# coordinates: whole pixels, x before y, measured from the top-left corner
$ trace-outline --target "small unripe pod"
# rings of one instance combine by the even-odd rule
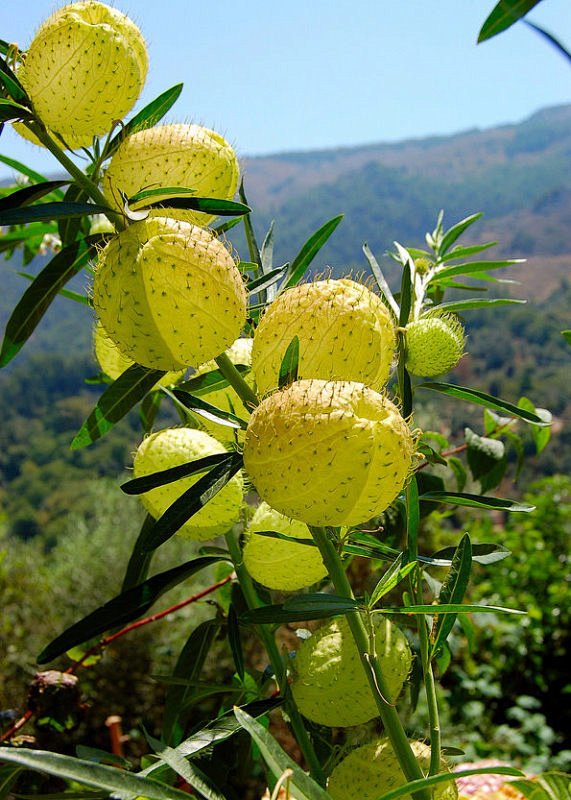
[[[209,197],[227,200],[232,199],[236,191],[239,174],[239,166],[234,150],[224,138],[214,131],[196,124],[173,124],[162,126],[157,126],[134,133],[123,141],[113,156],[104,175],[103,190],[111,205],[119,210],[123,209],[122,192],[129,198],[145,189],[183,187],[195,189],[195,197]],[[168,214],[200,226],[207,226],[216,216],[188,210],[176,210]],[[165,214],[160,210],[151,210],[151,216]]]
[[[285,515],[313,525],[351,525],[363,522],[386,509],[402,489],[411,465],[414,446],[410,430],[394,404],[380,394],[358,383],[342,381],[302,380],[265,398],[253,412],[247,428],[244,449],[244,465],[262,499]]]
[[[362,663],[346,617],[331,619],[300,646],[294,660],[294,676],[291,686],[293,696],[301,713],[314,722],[332,727],[345,727],[364,723],[378,716],[378,706]],[[410,670],[411,662],[411,651],[404,634],[386,618],[376,615],[373,619],[375,647],[389,696],[386,701],[393,703],[400,693]]]
[[[388,738],[383,738],[358,747],[350,752],[333,770],[328,782],[327,790],[334,800],[373,800],[405,784],[406,780],[398,759]],[[412,741],[411,748],[423,772],[429,774],[431,750],[429,746],[419,741]],[[458,793],[455,780],[438,784],[433,787],[433,800],[456,800]],[[440,772],[451,772],[448,764],[441,758]],[[412,794],[404,794],[405,800],[412,800]]]
[[[230,253],[221,241],[205,229],[165,217],[157,217],[134,223],[112,240],[100,254],[93,285],[93,301],[95,309],[105,329],[124,354],[137,363],[152,368],[176,371],[188,366],[197,366],[221,354],[239,335],[246,318],[246,294],[242,278]]]
[[[81,0],[58,10],[41,25],[26,53],[23,63],[18,71],[18,76],[31,99],[36,113],[47,128],[62,137],[70,149],[91,146],[95,135],[105,134],[115,120],[119,120],[130,110],[141,93],[147,72],[148,60],[145,42],[139,30],[130,18],[115,9],[94,0]]]
[[[186,428],[169,428],[154,433],[144,439],[136,453],[133,466],[135,478],[184,464],[207,456],[227,452],[222,445],[203,431]],[[195,540],[204,541],[225,533],[238,521],[243,498],[243,479],[239,472],[202,508],[185,523],[177,532],[181,536]],[[139,496],[146,510],[157,519],[187,490],[203,477],[204,473],[199,473],[150,490]]]
[[[306,545],[261,535],[261,531],[271,531],[283,534],[291,538],[304,539],[312,538],[305,523],[289,519],[262,502],[257,509],[248,527],[247,537],[243,552],[244,563],[251,576],[258,582],[267,588],[284,591],[294,591],[312,585],[326,576],[327,571],[317,547]]]
[[[430,377],[445,373],[454,368],[462,356],[464,351],[465,340],[463,327],[454,314],[443,314],[433,313],[412,322],[406,326],[406,351],[405,362],[407,370],[414,375]]]
[[[268,307],[255,333],[252,357],[252,363],[258,390],[262,394],[277,388],[280,366],[288,345],[295,334],[299,339],[299,355],[298,378],[317,378],[327,380],[346,380],[357,381],[378,390],[387,384],[395,346],[395,331],[390,313],[380,299],[365,286],[349,279],[319,281],[294,287],[284,292]]]
[[[117,346],[109,337],[99,321],[94,328],[93,338],[95,354],[96,359],[103,373],[113,380],[115,380],[127,369],[135,363],[121,352]],[[169,386],[178,381],[184,376],[185,370],[175,372],[168,372],[158,381],[156,385]]]

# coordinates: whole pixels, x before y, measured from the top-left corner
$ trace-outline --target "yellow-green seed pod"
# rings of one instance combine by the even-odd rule
[[[317,547],[264,536],[259,532],[270,531],[280,533],[295,539],[311,539],[307,526],[303,522],[289,519],[270,507],[263,501],[258,507],[249,525],[243,553],[244,564],[252,577],[266,588],[290,592],[312,585],[326,576],[327,571]]]
[[[94,0],[82,0],[60,8],[40,26],[25,55],[24,61],[18,71],[18,76],[31,99],[35,110],[41,120],[50,131],[59,135],[70,149],[92,146],[93,136],[107,133],[114,121],[119,120],[130,111],[141,92],[145,81],[148,64],[146,45],[140,31],[130,18],[115,9]],[[26,128],[18,126],[28,138],[36,139],[27,135]]]
[[[411,467],[414,444],[409,428],[394,404],[377,392],[359,383],[342,381],[302,380],[266,398],[252,413],[246,433],[244,452],[245,467],[262,499],[285,515],[316,526],[358,524],[385,510],[400,492]]]
[[[365,286],[349,279],[319,281],[294,287],[284,292],[271,304],[262,318],[255,334],[252,357],[252,363],[258,389],[261,394],[277,388],[281,362],[294,334],[299,338],[299,354],[298,377],[331,380],[348,380],[361,382],[379,391],[388,381],[395,345],[395,331],[390,313],[380,299]]]
[[[99,321],[94,327],[93,338],[95,357],[103,373],[113,380],[116,380],[124,371],[135,363],[121,352],[117,346],[110,338]],[[157,382],[156,386],[169,386],[181,380],[185,374],[185,370],[174,372],[168,372]]]
[[[328,781],[327,790],[334,800],[376,800],[380,796],[403,785],[407,782],[397,757],[388,738],[383,738],[358,747],[352,751],[334,768]],[[429,773],[431,751],[429,746],[419,741],[412,741],[411,748],[423,773]],[[456,800],[458,793],[455,780],[438,784],[433,787],[433,800]],[[441,759],[439,772],[450,772],[450,768],[445,760]],[[405,800],[412,800],[412,794],[404,794]]]
[[[407,370],[414,375],[428,377],[439,375],[447,372],[454,368],[463,355],[465,342],[464,328],[455,315],[433,313],[412,322],[406,326],[406,352],[405,361]]]
[[[205,401],[224,411],[234,413],[242,419],[248,420],[250,413],[245,407],[235,390],[230,385],[222,389],[212,391],[202,396]],[[252,339],[246,338],[239,338],[226,350],[226,354],[234,365],[251,365]],[[200,422],[207,432],[223,443],[234,443],[236,434],[240,439],[244,431],[239,431],[199,416]],[[218,369],[216,361],[209,361],[199,367],[191,377],[196,377],[207,372]],[[253,390],[254,382],[251,370],[244,378]]]
[[[188,366],[197,366],[221,354],[239,335],[246,318],[246,294],[242,278],[231,255],[223,243],[208,230],[166,217],[158,217],[134,223],[112,240],[100,254],[93,285],[93,301],[95,309],[106,331],[123,353],[137,363],[150,368],[176,371]]]
[[[344,727],[362,724],[378,716],[378,707],[362,663],[346,617],[340,617],[329,621],[301,645],[293,662],[294,674],[291,686],[292,694],[301,713],[316,723],[332,727]],[[411,667],[411,651],[404,634],[388,620],[381,615],[373,616],[376,651],[389,695],[388,702],[394,703],[401,691]]]
[[[227,452],[222,445],[203,431],[185,428],[169,428],[154,433],[144,439],[136,453],[133,466],[135,478],[184,464],[207,456]],[[238,521],[243,498],[243,479],[239,472],[202,508],[185,523],[177,532],[182,537],[202,541],[224,534]],[[165,485],[154,488],[139,496],[145,508],[153,517],[158,518],[186,491],[202,478],[205,473],[199,473]]]
[[[119,210],[123,209],[122,192],[129,198],[145,189],[183,187],[195,189],[195,197],[209,197],[227,200],[232,199],[236,191],[239,174],[239,166],[234,150],[224,138],[214,131],[195,124],[170,124],[136,132],[124,140],[112,158],[103,178],[103,190],[111,205]],[[199,212],[178,210],[168,214],[200,226],[207,226],[216,216]],[[165,212],[154,210],[150,215],[158,215]]]

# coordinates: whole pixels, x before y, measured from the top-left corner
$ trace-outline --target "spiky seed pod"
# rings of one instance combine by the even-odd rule
[[[212,391],[203,395],[204,400],[222,410],[234,413],[246,421],[251,413],[245,407],[237,393],[230,385],[222,389]],[[235,365],[251,365],[252,338],[239,338],[226,350],[226,354]],[[234,443],[236,432],[239,437],[244,433],[201,417],[200,422],[208,433],[224,443]],[[198,376],[207,372],[218,369],[217,363],[213,360],[199,366],[192,377]],[[254,384],[253,376],[250,372],[246,374],[245,379],[253,390]]]
[[[144,439],[136,452],[133,465],[135,478],[184,464],[207,456],[226,452],[222,445],[203,431],[185,428],[168,428],[152,434]],[[243,498],[243,479],[239,472],[202,508],[185,523],[177,532],[181,536],[194,540],[203,541],[225,533],[238,521]],[[187,490],[203,476],[203,472],[153,489],[139,496],[146,510],[157,519]]]
[[[252,414],[247,428],[244,449],[245,467],[262,499],[285,515],[313,525],[353,525],[367,520],[387,508],[402,488],[411,466],[414,444],[409,428],[394,404],[380,394],[359,383],[343,381],[302,380],[265,398]]]
[[[408,371],[414,375],[429,377],[439,375],[447,372],[454,368],[463,355],[465,342],[464,328],[455,315],[433,313],[410,323],[406,327],[406,352],[405,361]]]
[[[196,197],[209,197],[228,200],[233,198],[236,191],[239,174],[239,166],[234,150],[224,138],[214,131],[196,124],[172,124],[139,131],[126,138],[114,154],[103,178],[103,190],[112,205],[119,209],[123,208],[121,192],[131,197],[143,189],[167,187],[185,187],[195,189]],[[174,216],[200,226],[207,226],[215,217],[199,212],[177,210]],[[151,215],[158,215],[162,211],[151,211]]]
[[[364,669],[346,617],[341,617],[329,621],[301,645],[294,660],[294,675],[291,687],[294,698],[302,714],[316,723],[332,727],[342,727],[362,724],[378,716],[378,707]],[[411,651],[404,634],[388,620],[379,615],[373,618],[375,646],[389,694],[388,701],[393,703],[400,693],[410,670],[411,662]]]
[[[294,334],[299,337],[299,354],[298,378],[317,378],[327,380],[346,380],[359,381],[377,390],[382,388],[388,380],[395,346],[395,331],[390,313],[380,299],[365,286],[349,279],[319,281],[294,287],[281,294],[267,309],[255,333],[252,357],[252,363],[258,389],[261,394],[277,388],[280,365],[286,350]]]
[[[95,355],[97,361],[103,373],[113,380],[116,380],[124,371],[135,363],[121,352],[115,343],[111,340],[101,323],[97,322],[94,328],[93,335],[93,340]],[[183,378],[185,370],[175,372],[168,372],[158,381],[156,385],[169,386]]]
[[[134,223],[112,240],[100,254],[93,285],[93,301],[95,309],[105,329],[124,354],[145,367],[176,371],[188,366],[196,366],[219,355],[238,337],[246,317],[246,293],[240,273],[225,245],[208,230],[166,217],[158,217]]]
[[[267,588],[284,591],[294,591],[312,585],[326,576],[327,571],[317,547],[287,541],[260,535],[261,531],[273,531],[297,539],[311,539],[307,526],[303,523],[289,519],[263,502],[258,507],[248,527],[247,537],[243,552],[244,563],[251,576],[258,582]]]
[[[148,59],[145,42],[140,31],[130,18],[110,6],[91,0],[82,0],[60,8],[41,25],[27,51],[17,75],[31,98],[36,113],[47,128],[62,137],[70,149],[91,146],[93,137],[107,132],[114,121],[120,119],[130,110],[141,93],[147,73]]]
[[[375,800],[380,796],[405,784],[406,780],[388,737],[358,747],[352,751],[333,769],[326,789],[334,800]],[[410,746],[423,772],[427,775],[430,764],[430,747],[420,741],[413,741]],[[458,793],[454,780],[450,782],[438,784],[432,788],[434,800],[456,800]],[[451,772],[448,764],[441,758],[440,772]],[[405,794],[404,799],[411,800],[412,794]]]

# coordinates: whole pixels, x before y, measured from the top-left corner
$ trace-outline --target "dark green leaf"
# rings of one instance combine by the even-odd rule
[[[170,198],[183,197],[196,194],[196,190],[194,188],[174,186],[176,187],[162,187],[151,189],[145,189],[128,198],[128,205],[132,210],[136,204],[140,208],[147,205],[146,200],[151,199],[157,200],[161,199],[165,200]]]
[[[13,99],[19,103],[29,103],[27,95],[17,77],[4,58],[0,58],[0,84],[3,85],[7,92]]]
[[[192,210],[220,216],[239,216],[247,214],[251,212],[250,208],[244,204],[233,201],[207,197],[191,197],[187,198],[174,198],[166,200],[149,203],[145,205],[145,209],[158,208]]]
[[[204,556],[192,560],[154,576],[120,594],[69,628],[49,644],[40,654],[37,660],[39,664],[47,663],[70,649],[115,627],[122,627],[146,613],[163,594],[198,572],[222,560],[226,560],[224,556]]]
[[[203,773],[199,768],[189,761],[176,750],[162,743],[147,733],[145,733],[148,742],[158,757],[165,763],[178,775],[183,778],[186,782],[200,793],[207,800],[226,800],[210,777]]]
[[[369,603],[369,608],[373,608],[380,599],[398,585],[416,566],[416,562],[411,562],[403,566],[403,560],[406,554],[402,553],[399,556],[387,570],[378,582],[373,591]]]
[[[69,217],[80,217],[98,214],[115,213],[109,207],[86,203],[71,203],[62,202],[48,202],[22,208],[0,210],[0,225],[7,225],[23,224],[32,222],[57,220]]]
[[[139,417],[143,433],[147,434],[151,433],[157,414],[158,413],[163,395],[158,391],[152,391],[143,397],[139,409]]]
[[[542,27],[525,19],[524,18],[523,23],[544,38],[562,54],[567,60],[571,62],[571,52],[563,45],[561,41],[548,31]]]
[[[145,552],[141,550],[140,543],[148,535],[148,531],[154,524],[154,518],[147,513],[142,524],[140,531],[132,551],[125,573],[121,589],[123,593],[146,580],[152,559],[154,554]]]
[[[477,390],[445,383],[429,382],[418,384],[414,389],[427,389],[439,392],[451,397],[463,400],[501,412],[507,412],[512,416],[519,418],[532,423],[542,425],[546,424],[537,414],[518,407],[508,402]]]
[[[296,334],[292,339],[286,350],[280,365],[278,384],[279,389],[283,389],[292,383],[297,380],[298,375],[299,357],[299,338]]]
[[[219,632],[221,623],[215,619],[209,619],[199,625],[192,631],[179,656],[173,672],[173,678],[180,678],[186,681],[185,685],[173,683],[169,685],[164,707],[162,730],[163,739],[168,743],[173,744],[184,730],[185,724],[189,711],[183,711],[193,691],[192,682],[198,680],[205,661]]]
[[[203,472],[223,462],[227,461],[228,457],[228,452],[218,453],[194,460],[187,463],[136,478],[125,483],[120,487],[124,493],[131,495],[136,495],[141,494],[159,486],[168,484],[197,473]]]
[[[104,391],[95,407],[74,438],[71,444],[71,449],[77,449],[90,445],[106,433],[136,405],[166,372],[152,369],[133,364]]]
[[[439,595],[438,603],[443,605],[450,604],[458,604],[462,603],[470,578],[472,559],[472,548],[468,534],[464,534],[453,556],[452,563]],[[457,618],[453,613],[435,618],[431,636],[431,658],[435,657],[443,646]]]
[[[391,291],[390,287],[383,274],[380,266],[366,243],[365,242],[362,248],[365,256],[369,264],[373,275],[379,289],[397,320],[400,315],[400,309]]]
[[[183,390],[176,388],[172,393],[186,408],[207,419],[221,425],[232,428],[245,430],[247,426],[247,422],[231,412],[225,411],[217,407],[198,397],[196,397]]]
[[[409,319],[411,307],[412,288],[411,283],[411,273],[410,264],[407,262],[404,266],[402,275],[400,299],[400,307],[399,326],[405,327]]]
[[[29,109],[17,103],[1,99],[0,100],[0,123],[7,122],[21,121],[33,118],[33,116]]]
[[[68,246],[76,239],[86,221],[83,217],[67,217],[58,221],[58,232],[63,246]],[[72,183],[66,192],[64,198],[64,202],[70,203],[88,203],[89,197],[85,189],[76,183]],[[84,230],[85,234],[90,231]]]
[[[509,767],[491,767],[463,770],[459,770],[452,773],[442,773],[429,777],[408,782],[380,796],[377,800],[397,800],[397,798],[405,796],[412,796],[414,792],[421,791],[440,784],[444,784],[460,777],[467,777],[480,774],[499,774],[513,776],[518,776],[522,774],[520,770]]]
[[[474,479],[481,482],[481,491],[484,493],[499,484],[505,472],[507,464],[504,445],[500,440],[477,436],[468,426],[465,430],[465,437],[467,448],[467,461]]]
[[[445,492],[430,492],[421,495],[420,500],[425,502],[448,503],[464,506],[497,510],[502,510],[510,512],[524,512],[528,513],[535,510],[535,506],[514,500],[463,493]]]
[[[310,546],[317,547],[313,539],[302,539],[285,535],[285,534],[274,531],[268,530],[266,531],[256,531],[254,536],[264,536],[269,538],[273,538],[305,546]]]
[[[480,544],[472,544],[472,561],[482,564],[490,564],[502,560],[511,555],[511,551],[500,544],[482,543]],[[450,563],[458,549],[454,547],[446,547],[433,554],[432,558],[436,561],[443,561]]]
[[[494,241],[483,244],[463,247],[464,246],[457,246],[451,250],[445,255],[440,255],[440,262],[445,262],[456,259],[469,257],[477,254],[499,243]]]
[[[497,606],[477,604],[459,604],[427,604],[409,605],[401,607],[387,607],[375,609],[372,613],[399,614],[431,614],[436,616],[464,613],[510,613],[520,615],[524,615],[528,612],[521,610]]]
[[[518,407],[522,408],[529,412],[533,413],[541,419],[543,426],[531,425],[531,431],[536,447],[537,454],[541,453],[549,441],[551,433],[549,426],[552,424],[552,416],[550,412],[545,409],[539,408],[535,408],[529,399],[525,397],[521,397],[518,403]]]
[[[101,765],[64,755],[49,752],[24,748],[0,747],[0,760],[17,764],[28,769],[57,776],[63,779],[76,782],[109,792],[131,796],[145,797],[151,800],[188,800],[188,794],[150,778],[142,777],[114,767]]]
[[[462,233],[484,215],[481,212],[469,216],[452,226],[443,236],[439,249],[438,255],[442,257],[462,234]]]
[[[91,299],[87,296],[65,289],[60,289],[58,293],[61,296],[92,308],[92,304]],[[17,274],[25,278],[31,282],[35,280],[37,276],[24,272],[18,271]],[[109,382],[112,381],[94,381],[94,383]],[[89,382],[87,378],[85,382]]]
[[[287,770],[291,771],[290,785],[292,792],[298,800],[330,800],[330,795],[302,770],[284,751],[273,736],[262,725],[241,709],[235,708],[234,713],[241,726],[247,731],[258,746],[263,757],[269,769],[275,778],[279,778]]]
[[[468,299],[461,301],[457,301],[438,304],[436,307],[438,311],[453,312],[457,312],[470,309],[485,307],[494,307],[515,304],[526,304],[527,300],[521,300],[509,298],[496,298],[494,299]]]
[[[465,276],[470,275],[473,277],[490,279],[486,274],[486,270],[497,269],[512,266],[516,264],[524,263],[526,259],[508,259],[510,260],[486,261],[479,261],[467,262],[438,269],[435,276],[435,280],[439,282],[443,279],[459,275]]]
[[[466,470],[461,460],[454,456],[451,456],[447,458],[448,465],[454,474],[457,486],[459,492],[462,492],[466,484],[467,476]]]
[[[195,377],[191,377],[189,380],[177,385],[177,390],[186,392],[193,395],[198,396],[206,395],[212,392],[229,387],[228,381],[219,370],[215,369]],[[250,366],[246,365],[234,365],[243,376],[251,370]]]
[[[3,163],[21,173],[37,184],[48,180],[42,175],[31,169],[21,162],[6,156],[0,155],[0,162]]]
[[[178,98],[183,88],[183,83],[174,86],[164,92],[147,105],[130,120],[127,124],[123,126],[121,132],[114,137],[106,149],[106,157],[111,156],[125,138],[135,132],[153,127],[161,120]]]
[[[561,332],[567,344],[571,344],[571,329],[567,330],[564,330]]]
[[[290,598],[282,604],[264,606],[244,612],[241,616],[241,621],[254,624],[275,623],[281,623],[306,620],[328,618],[336,615],[349,613],[362,608],[362,604],[355,600],[322,593],[314,593],[305,595],[300,595]]]
[[[19,351],[33,332],[50,304],[67,281],[87,264],[92,253],[91,249],[85,247],[84,243],[77,242],[55,255],[27,289],[15,308],[7,324],[0,352],[0,367],[6,365]]]
[[[477,41],[479,43],[489,39],[508,28],[531,10],[541,0],[500,0],[486,19],[480,30]]]
[[[237,614],[234,605],[231,603],[228,613],[228,637],[237,674],[243,682],[245,674],[244,656],[241,641]]]
[[[286,273],[289,267],[288,262],[286,264],[276,269],[270,270],[263,275],[251,281],[246,285],[246,289],[250,295],[259,293],[277,283],[282,276]]]
[[[263,267],[260,252],[251,220],[251,215],[248,214],[243,217],[245,233],[251,260],[256,264],[258,269],[263,273]],[[241,179],[238,191],[241,201],[247,205],[247,200],[242,179]]]
[[[142,544],[142,550],[154,550],[170,538],[188,520],[196,513],[225,486],[228,482],[243,466],[242,455],[235,452],[226,454],[224,460],[222,460],[177,499],[157,521],[149,533],[148,537]]]
[[[301,279],[305,273],[309,265],[340,223],[344,215],[338,215],[330,220],[322,226],[306,241],[288,269],[288,273],[281,288],[283,290],[291,287],[297,284]]]

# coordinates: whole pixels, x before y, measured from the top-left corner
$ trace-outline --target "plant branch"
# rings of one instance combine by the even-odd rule
[[[258,405],[258,400],[256,394],[247,383],[225,352],[220,355],[215,360],[223,376],[227,379],[247,408],[251,410]]]

